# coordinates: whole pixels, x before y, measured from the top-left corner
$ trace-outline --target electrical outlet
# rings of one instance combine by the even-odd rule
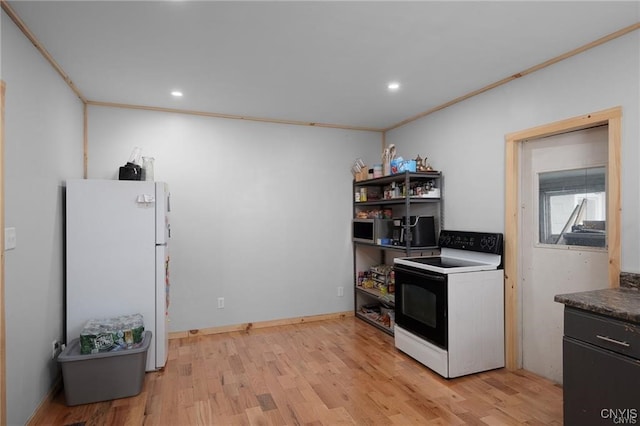
[[[52,354],[51,359],[55,359],[58,353],[58,351],[60,348],[60,343],[58,340],[54,340],[53,342],[52,340]]]
[[[344,295],[344,287],[340,286],[338,287],[337,288],[337,296],[339,297],[343,297]]]
[[[218,300],[218,309],[223,309],[224,307],[224,297],[219,297]]]
[[[5,246],[5,250],[10,250],[15,249],[17,245],[16,230],[14,227],[8,227],[10,228],[5,228],[4,235]]]

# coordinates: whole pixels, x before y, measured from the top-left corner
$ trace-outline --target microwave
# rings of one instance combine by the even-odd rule
[[[375,244],[391,244],[388,241],[384,242],[381,240],[391,239],[393,231],[393,219],[365,219],[355,218],[352,223],[352,237],[353,241]]]

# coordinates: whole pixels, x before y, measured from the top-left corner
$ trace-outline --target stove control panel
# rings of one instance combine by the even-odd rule
[[[439,238],[439,246],[442,248],[449,248],[502,255],[503,251],[503,234],[499,233],[491,233],[464,231],[459,231],[441,230]]]

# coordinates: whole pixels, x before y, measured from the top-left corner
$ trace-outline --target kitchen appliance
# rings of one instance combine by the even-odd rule
[[[392,244],[397,246],[402,244],[403,234],[402,219],[400,218],[395,218],[393,219],[392,228],[392,234],[391,238]]]
[[[410,247],[437,247],[435,227],[435,220],[433,216],[409,216],[408,221],[406,216],[393,219],[392,236],[392,245],[405,246],[408,239]]]
[[[382,244],[382,240],[390,240],[392,234],[393,220],[389,219],[370,218],[372,219],[355,218],[352,222],[352,237],[353,241],[375,244]]]
[[[145,180],[145,170],[140,166],[141,150],[139,147],[134,147],[129,159],[125,165],[119,168],[119,180]]]
[[[145,330],[152,331],[152,341],[147,354],[146,371],[163,368],[166,362],[168,350],[169,262],[170,225],[169,221],[170,197],[167,184],[162,182],[111,180],[68,180],[66,187],[66,341],[70,342],[79,336],[85,324],[90,320],[140,313],[143,317]]]
[[[430,257],[407,257],[394,259],[395,289],[395,346],[445,378],[451,378],[496,368],[504,367],[504,276],[502,268],[503,235],[498,233],[488,233],[442,230],[439,237],[440,256]]]
[[[435,225],[433,216],[411,216],[409,217],[403,216],[401,220],[401,225],[402,229],[400,241],[400,245],[405,245],[407,240],[408,240],[411,247],[432,247],[437,245],[435,235]]]
[[[119,168],[119,180],[145,180],[144,174],[144,170],[138,165],[133,163],[127,162],[125,165]]]

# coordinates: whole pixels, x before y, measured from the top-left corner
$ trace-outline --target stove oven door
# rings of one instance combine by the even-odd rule
[[[395,322],[405,330],[428,341],[445,350],[447,349],[447,294],[446,275],[413,268],[398,264],[394,265],[396,287],[395,300]]]

